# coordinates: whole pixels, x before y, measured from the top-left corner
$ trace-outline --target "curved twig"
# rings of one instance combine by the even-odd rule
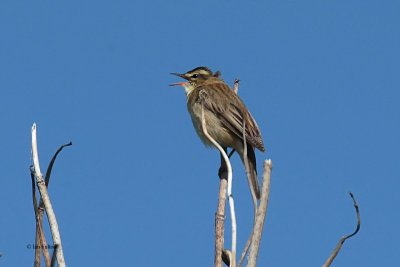
[[[61,146],[60,147],[56,152],[53,157],[49,164],[49,165],[46,172],[45,179],[45,183],[48,188],[48,185],[52,169],[55,161],[58,155],[64,147],[73,145],[72,144],[71,140],[68,144],[65,144]]]
[[[345,236],[341,238],[333,252],[331,254],[323,265],[322,267],[326,267],[330,266],[333,261],[338,254],[344,242],[349,238],[357,234],[360,228],[360,220],[361,222],[360,216],[358,203],[356,201],[352,192],[349,192],[351,198],[352,198],[354,206],[356,211],[357,217],[357,226],[355,231],[351,234]]]
[[[205,118],[204,113],[204,102],[201,102],[202,108],[202,124],[203,132],[205,135],[210,141],[221,153],[225,160],[228,173],[228,186],[227,191],[229,202],[231,218],[232,226],[232,245],[231,252],[230,267],[235,267],[236,265],[236,219],[234,205],[234,200],[232,194],[232,169],[229,158],[224,150],[209,134],[207,130]]]
[[[239,261],[238,263],[238,267],[240,267],[242,264],[250,246],[254,232],[254,225],[256,217],[257,207],[257,200],[251,178],[250,177],[249,167],[247,159],[247,147],[245,127],[245,119],[243,119],[243,140],[244,146],[243,155],[244,153],[243,159],[245,167],[246,176],[250,189],[252,197],[253,203],[254,212],[253,215],[253,225],[252,230],[244,248]],[[236,82],[235,80],[235,84],[236,86]]]

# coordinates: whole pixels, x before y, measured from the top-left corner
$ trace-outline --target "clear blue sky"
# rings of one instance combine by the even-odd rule
[[[213,261],[214,217],[217,202],[219,153],[203,146],[196,135],[187,112],[183,88],[168,87],[170,83],[182,81],[169,72],[183,72],[202,65],[221,71],[224,79],[231,85],[235,77],[241,78],[239,93],[254,116],[262,132],[267,154],[257,152],[258,166],[268,157],[274,162],[270,200],[258,266],[321,266],[340,238],[354,230],[356,217],[348,191],[353,191],[360,206],[362,225],[358,235],[345,243],[334,266],[394,266],[398,263],[400,224],[398,209],[400,203],[399,190],[400,113],[399,102],[400,22],[398,1],[171,1],[44,1],[2,1],[0,11],[0,103],[1,121],[0,164],[2,173],[0,235],[0,266],[31,266],[35,252],[26,246],[34,242],[35,224],[31,195],[31,183],[28,168],[30,164],[30,131],[33,121],[38,124],[39,152],[42,170],[60,145],[72,141],[73,145],[62,152],[55,165],[49,191],[59,224],[67,265],[73,266],[211,266]],[[234,192],[237,208],[239,249],[243,247],[250,230],[252,215],[251,199],[241,163],[235,155],[233,162],[234,172]],[[228,230],[227,247],[230,241]]]

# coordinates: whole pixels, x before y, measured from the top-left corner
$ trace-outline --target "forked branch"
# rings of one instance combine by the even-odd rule
[[[31,170],[32,188],[32,194],[34,203],[34,207],[36,222],[36,230],[35,253],[35,267],[41,266],[41,256],[42,250],[44,257],[46,266],[51,266],[51,260],[50,255],[48,249],[47,242],[43,230],[43,222],[44,204],[42,199],[40,197],[39,205],[37,205],[35,183],[34,177],[35,173],[33,166],[31,166],[30,172]],[[63,145],[57,150],[49,164],[46,173],[45,180],[45,184],[48,189],[52,168],[57,157],[64,147],[73,145],[71,141],[70,143]],[[52,255],[55,255],[54,251]]]
[[[43,201],[46,212],[50,226],[51,231],[53,239],[54,246],[57,246],[56,255],[58,266],[62,267],[66,266],[65,262],[61,243],[61,239],[55,215],[49,197],[43,176],[40,169],[38,153],[37,142],[36,123],[34,123],[32,127],[32,154],[34,169],[35,174],[38,188]]]
[[[45,238],[43,229],[40,217],[40,213],[39,208],[37,204],[36,190],[35,181],[35,175],[33,166],[31,166],[30,169],[31,178],[32,186],[32,194],[34,210],[35,214],[36,230],[35,250],[35,254],[34,267],[40,267],[41,265],[41,260],[42,248],[46,266],[49,267],[50,265],[50,258],[49,253],[47,249],[47,243]]]

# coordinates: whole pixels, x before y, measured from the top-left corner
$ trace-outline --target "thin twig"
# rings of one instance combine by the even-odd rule
[[[42,244],[40,236],[41,225],[39,224],[38,215],[38,208],[36,194],[35,178],[34,173],[33,166],[30,166],[30,170],[32,186],[32,194],[35,217],[36,227],[36,231],[38,234],[38,229],[40,229],[39,231],[39,235],[36,235],[35,246],[35,252],[34,267],[40,267],[41,265],[41,246]]]
[[[43,176],[40,169],[38,153],[37,144],[36,123],[34,123],[32,127],[32,154],[33,162],[37,184],[40,194],[43,200],[50,227],[53,239],[53,243],[58,246],[56,256],[59,267],[64,267],[66,266],[64,258],[59,230],[55,215],[49,197]]]
[[[54,249],[51,259],[51,263],[50,263],[49,267],[53,267],[55,266],[56,256],[58,248],[58,245],[56,245],[55,244]]]
[[[241,267],[242,264],[250,246],[252,239],[252,238],[254,231],[254,224],[256,216],[257,208],[257,199],[255,194],[254,189],[250,175],[248,162],[247,159],[247,147],[245,125],[245,118],[243,118],[243,134],[242,132],[243,138],[244,147],[243,152],[243,159],[246,173],[246,177],[249,185],[252,197],[253,203],[254,212],[253,213],[253,225],[252,230],[247,241],[242,253],[240,259],[238,263],[238,267]],[[238,94],[239,84],[240,79],[236,78],[234,82],[234,86],[233,91],[237,94]],[[232,153],[233,155],[234,149],[229,156],[230,157]]]
[[[360,218],[359,207],[351,191],[350,193],[349,193],[353,201],[354,206],[356,211],[357,217],[357,226],[355,231],[351,234],[345,236],[341,238],[339,242],[334,250],[323,265],[322,267],[326,267],[330,266],[333,261],[338,254],[343,244],[346,240],[347,239],[357,234],[360,228],[360,223],[361,219]]]
[[[244,147],[243,152],[243,159],[245,167],[246,175],[247,179],[250,189],[252,197],[253,203],[254,212],[253,213],[253,225],[252,230],[249,237],[247,241],[244,249],[241,255],[238,265],[238,267],[240,267],[242,264],[249,248],[251,243],[254,232],[254,225],[256,216],[257,208],[257,199],[255,193],[254,188],[251,177],[250,178],[249,165],[247,159],[247,146],[245,126],[246,126],[245,122],[245,118],[243,118],[243,134],[242,132],[243,138]]]
[[[39,213],[40,217],[38,217],[38,221],[36,231],[36,249],[35,253],[39,253],[39,256],[41,250],[43,253],[44,258],[46,266],[50,267],[50,263],[51,261],[47,243],[44,232],[42,223],[41,223],[43,219],[43,210],[39,208]]]
[[[210,141],[221,153],[221,154],[224,158],[226,164],[228,175],[227,180],[228,178],[228,186],[227,191],[229,202],[231,218],[232,228],[232,243],[231,252],[230,267],[236,267],[236,219],[234,205],[234,200],[232,194],[232,168],[228,157],[224,150],[209,134],[207,130],[205,118],[204,113],[204,102],[202,102],[202,124],[203,132],[205,135]]]
[[[269,197],[271,176],[272,164],[272,160],[264,160],[264,167],[262,183],[261,194],[259,205],[257,210],[256,217],[254,224],[254,231],[252,239],[248,258],[248,262],[247,267],[254,267],[256,266],[259,249],[263,228],[264,223],[267,210]]]
[[[253,224],[252,230],[248,239],[241,255],[240,259],[238,263],[238,267],[241,267],[245,257],[251,244],[253,233],[254,235],[254,221]],[[255,219],[255,216],[254,217]]]
[[[52,169],[55,161],[58,155],[62,150],[63,148],[67,146],[71,146],[72,144],[72,142],[67,143],[69,144],[65,144],[59,147],[59,148],[54,155],[51,160],[47,169],[45,177],[45,182],[47,188],[48,186]]]
[[[235,78],[233,91],[237,94],[238,94],[238,90],[239,82],[240,80],[237,78]]]

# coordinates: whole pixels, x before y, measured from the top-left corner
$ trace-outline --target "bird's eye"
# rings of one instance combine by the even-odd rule
[[[190,77],[194,78],[198,78],[198,74],[194,74]]]

